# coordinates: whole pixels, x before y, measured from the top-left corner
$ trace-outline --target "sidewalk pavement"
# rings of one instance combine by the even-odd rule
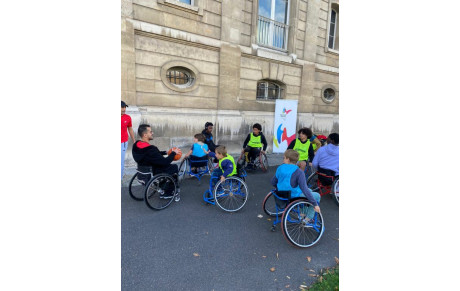
[[[135,173],[136,173],[136,169],[135,162],[133,161],[131,162],[126,162],[125,165],[124,174],[121,184],[122,182],[122,187],[128,187],[129,185],[130,180]],[[275,167],[283,163],[283,153],[267,153],[267,158],[269,162],[269,167]],[[230,153],[234,158],[239,157],[240,153]],[[174,162],[173,163],[173,164],[177,164],[179,167],[179,165],[182,160],[181,158],[181,160]]]

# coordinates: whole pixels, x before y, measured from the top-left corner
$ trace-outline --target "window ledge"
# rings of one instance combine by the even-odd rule
[[[202,12],[199,7],[197,7],[192,5],[186,4],[176,0],[158,0],[158,3],[165,4],[163,5],[173,6],[177,8],[181,8],[181,9],[189,12],[193,12],[201,15],[200,12]]]
[[[287,55],[287,52],[279,51],[263,47],[258,46],[260,45],[253,44],[252,47],[256,50],[256,54],[257,56],[276,60],[289,63],[292,63],[294,59],[293,55]]]
[[[334,54],[339,55],[339,51],[337,50],[332,49],[326,46],[325,49],[326,52]]]

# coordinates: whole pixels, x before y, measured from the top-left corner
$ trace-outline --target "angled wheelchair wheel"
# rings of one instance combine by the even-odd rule
[[[269,167],[268,160],[268,159],[265,153],[260,153],[259,157],[260,167],[261,168],[263,172],[267,172]]]
[[[319,241],[324,231],[324,224],[322,214],[314,212],[314,206],[305,199],[300,199],[292,202],[286,207],[282,217],[282,230],[285,237],[292,245],[303,248],[311,247]]]
[[[306,182],[309,189],[315,192],[317,192],[319,190],[318,181],[318,175],[315,171],[315,173],[313,173],[307,178],[307,182]]]
[[[153,177],[147,184],[145,192],[144,199],[148,207],[155,210],[160,210],[165,208],[169,206],[173,200],[175,194],[177,189],[176,183],[171,175],[165,174],[158,174]]]
[[[276,204],[275,197],[273,194],[273,192],[269,192],[266,196],[263,202],[263,209],[266,214],[273,217],[279,216],[284,212],[281,210],[277,211],[276,208]]]
[[[333,197],[334,202],[339,206],[339,178],[336,178],[333,183],[332,188],[331,186],[332,190],[331,193]]]
[[[178,178],[180,182],[184,179],[188,171],[189,165],[188,166],[189,160],[187,159],[183,159],[179,166],[178,173]]]
[[[249,192],[246,184],[241,178],[232,176],[233,177],[229,177],[222,182],[219,180],[216,184],[214,188],[213,194],[216,204],[223,210],[229,212],[234,212],[240,210],[246,203],[248,198]]]
[[[208,163],[207,161],[208,170],[209,170],[207,174],[210,175],[211,175],[211,174],[213,170],[213,159],[208,157]]]
[[[145,185],[145,181],[139,179],[138,175],[140,174],[136,172],[134,176],[131,179],[129,183],[129,194],[133,199],[137,201],[141,201],[144,200]]]

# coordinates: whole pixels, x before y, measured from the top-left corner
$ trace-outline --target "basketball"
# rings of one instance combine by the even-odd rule
[[[181,148],[174,147],[172,148],[168,151],[168,155],[172,153],[170,152],[174,151],[176,154],[174,158],[174,161],[176,161],[180,159],[182,155],[182,153],[180,149]]]

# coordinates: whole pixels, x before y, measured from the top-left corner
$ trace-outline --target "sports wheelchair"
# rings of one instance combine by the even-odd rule
[[[317,171],[312,173],[307,179],[307,186],[313,191],[320,193],[321,196],[331,194],[335,203],[339,206],[339,176],[335,176],[334,171],[319,168]]]
[[[233,176],[227,177],[223,182],[217,177],[211,177],[209,184],[209,189],[204,192],[203,197],[204,202],[208,205],[212,204],[213,205],[217,204],[221,209],[227,212],[235,212],[239,210],[246,204],[248,197],[249,193],[248,188],[245,182],[245,178],[247,175],[246,171],[240,166],[237,165],[237,174]],[[217,181],[215,184],[216,179]]]
[[[314,211],[314,206],[304,197],[291,198],[291,191],[278,191],[275,189],[268,193],[263,202],[263,210],[268,216],[276,217],[272,225],[271,231],[276,231],[276,225],[281,222],[282,231],[288,242],[295,246],[303,248],[311,247],[319,241],[323,234],[325,228],[322,214]]]
[[[144,200],[148,207],[154,210],[161,210],[169,206],[173,200],[175,198],[179,197],[179,188],[175,178],[171,175],[165,173],[153,174],[151,166],[138,166],[136,174],[131,179],[129,183],[129,195],[135,200],[140,201]]]
[[[185,177],[188,173],[188,175],[196,178],[200,181],[201,177],[206,174],[211,172],[211,171],[213,167],[212,159],[211,159],[207,156],[200,160],[191,160],[190,158],[186,158],[181,161],[179,168],[179,180],[182,181]],[[194,167],[198,170],[194,171],[192,171],[192,167]],[[205,169],[200,169],[200,168],[204,168]]]
[[[244,151],[240,156],[237,162],[237,164],[241,165],[245,170],[256,170],[260,168],[263,172],[267,172],[269,167],[268,159],[265,153],[262,153],[262,151],[259,151],[259,153],[257,157],[252,161],[246,162],[246,159]]]

